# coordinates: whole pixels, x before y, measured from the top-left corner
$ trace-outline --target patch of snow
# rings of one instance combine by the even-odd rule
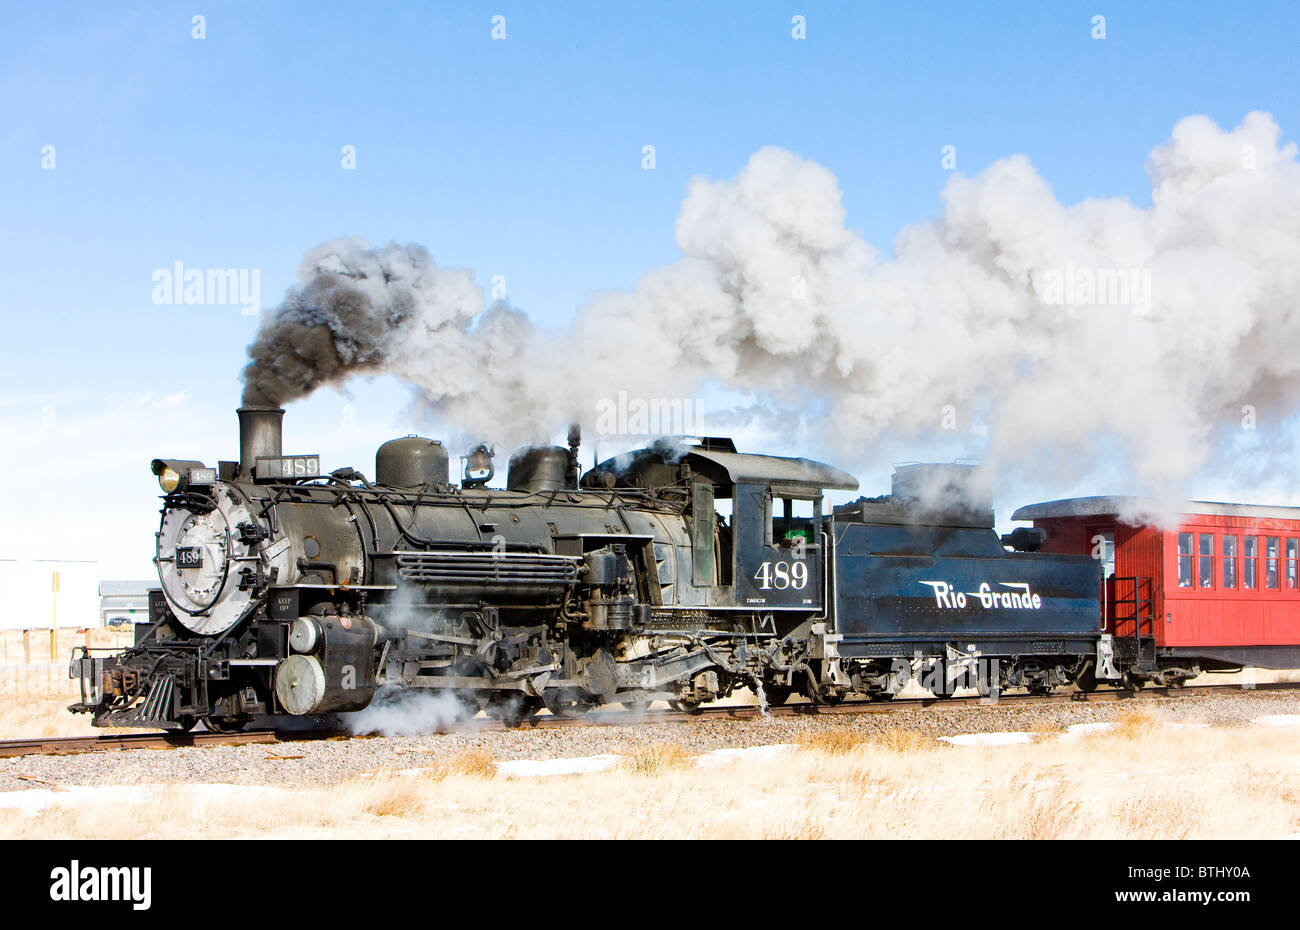
[[[1060,734],[1060,739],[1071,739],[1103,732],[1113,729],[1115,725],[1113,722],[1090,722],[1068,725],[1065,733]]]
[[[958,746],[997,746],[1032,742],[1037,734],[1029,732],[1015,731],[1003,731],[939,737],[939,740]]]
[[[566,758],[543,760],[516,760],[497,762],[496,767],[499,774],[509,777],[539,777],[590,773],[607,770],[613,767],[620,761],[621,757],[613,754],[604,754],[599,756]]]
[[[784,743],[741,748],[731,748],[714,750],[697,757],[696,762],[697,766],[703,768],[712,768],[740,761],[756,762],[770,759],[795,749],[795,744]]]
[[[234,796],[244,800],[259,795],[284,794],[286,789],[260,786],[245,786],[216,783],[118,786],[91,786],[75,785],[0,792],[0,809],[17,811],[30,815],[54,806],[72,806],[91,803],[132,804],[146,803],[157,798],[159,792],[170,788],[185,792],[186,796],[196,801],[226,802]]]
[[[1268,726],[1300,726],[1300,714],[1280,714],[1276,715],[1269,715],[1253,718],[1251,722],[1256,724]]]

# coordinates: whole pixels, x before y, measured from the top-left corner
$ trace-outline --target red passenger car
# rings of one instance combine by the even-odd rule
[[[1114,635],[1115,656],[1129,683],[1145,681],[1178,685],[1203,670],[1225,670],[1248,666],[1283,668],[1300,667],[1300,508],[1200,502],[1189,502],[1173,528],[1128,521],[1123,515],[1143,512],[1140,499],[1120,497],[1085,497],[1035,504],[1019,508],[1011,518],[1030,521],[1044,533],[1043,552],[1090,554],[1105,562],[1104,631]]]

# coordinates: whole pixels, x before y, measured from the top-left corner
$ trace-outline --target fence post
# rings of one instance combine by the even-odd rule
[[[24,660],[25,665],[31,665],[31,643],[30,639],[31,629],[24,629],[23,634]]]

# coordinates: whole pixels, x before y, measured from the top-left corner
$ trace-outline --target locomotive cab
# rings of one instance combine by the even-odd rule
[[[825,550],[822,499],[826,490],[857,490],[857,480],[840,470],[813,460],[739,453],[730,439],[707,438],[693,445],[670,439],[602,463],[582,477],[583,487],[639,489],[684,502],[690,537],[678,561],[680,568],[671,592],[677,605],[767,611],[790,611],[794,615],[819,611],[824,605]],[[730,503],[730,520],[716,508],[720,501]]]

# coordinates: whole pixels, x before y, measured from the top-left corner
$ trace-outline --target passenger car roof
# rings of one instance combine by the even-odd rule
[[[1027,505],[1016,510],[1012,515],[1011,520],[1030,520],[1075,517],[1130,515],[1133,522],[1140,522],[1143,514],[1153,514],[1169,510],[1153,500],[1134,496],[1093,496],[1058,500]],[[1300,507],[1196,501],[1188,501],[1181,504],[1178,512],[1191,515],[1213,515],[1291,519],[1300,519]]]

